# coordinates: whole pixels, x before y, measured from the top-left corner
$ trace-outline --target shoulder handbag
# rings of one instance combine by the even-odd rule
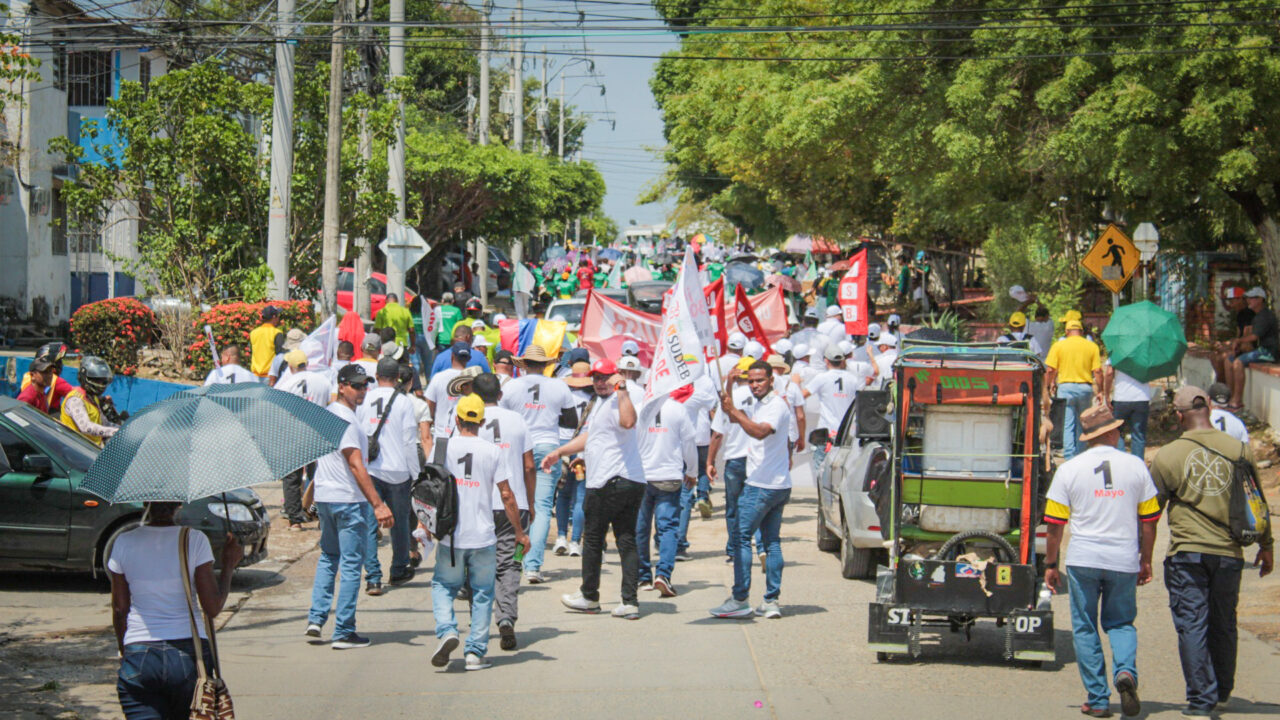
[[[188,555],[188,539],[191,528],[183,527],[179,534],[179,548],[180,566],[189,613],[197,674],[196,688],[191,703],[190,720],[234,720],[234,711],[230,694],[220,673],[214,628],[208,617],[201,612],[213,660],[213,666],[206,668],[203,655],[202,642],[197,630],[195,601],[193,600]]]
[[[397,388],[393,393],[389,399],[375,432],[370,438],[368,445],[368,461],[372,462],[376,460],[380,454],[380,446],[379,441],[380,435],[388,419],[396,398],[401,394]]]

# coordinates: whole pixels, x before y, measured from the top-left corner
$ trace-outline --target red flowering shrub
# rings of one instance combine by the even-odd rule
[[[104,359],[117,374],[132,375],[137,371],[138,353],[142,346],[155,342],[159,334],[159,328],[155,314],[150,308],[134,298],[113,298],[82,305],[70,318],[71,339],[76,348],[84,354],[98,356]]]
[[[238,344],[242,349],[244,366],[248,367],[249,333],[262,323],[261,312],[269,304],[281,309],[281,328],[285,331],[296,327],[310,333],[317,323],[311,301],[301,300],[297,301],[276,301],[257,303],[232,303],[215,306],[198,316],[192,325],[198,336],[194,342],[187,347],[185,364],[189,370],[201,376],[206,375],[213,367],[213,358],[204,328],[207,323],[211,328],[217,348],[219,352],[229,344]]]

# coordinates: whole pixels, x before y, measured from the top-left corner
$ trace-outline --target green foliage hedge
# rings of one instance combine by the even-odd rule
[[[201,375],[206,374],[213,369],[213,358],[203,327],[208,324],[211,328],[218,352],[230,344],[239,344],[244,354],[243,366],[248,367],[249,333],[261,324],[261,312],[268,304],[280,308],[282,321],[280,327],[285,331],[296,327],[309,332],[316,326],[315,313],[311,301],[302,300],[298,301],[277,301],[257,303],[232,303],[215,306],[198,316],[192,324],[199,337],[187,347],[185,363],[188,369]]]

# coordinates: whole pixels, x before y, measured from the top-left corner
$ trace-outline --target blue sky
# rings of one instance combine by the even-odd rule
[[[624,229],[632,219],[639,224],[665,223],[666,208],[658,204],[640,206],[635,203],[642,190],[661,175],[664,165],[653,151],[663,146],[661,117],[648,87],[654,59],[593,57],[596,79],[574,77],[588,74],[587,63],[577,63],[567,70],[566,93],[578,110],[593,113],[584,138],[583,158],[596,164],[606,182],[604,209]],[[674,34],[656,34],[618,38],[591,36],[577,39],[529,40],[525,46],[531,60],[544,48],[553,53],[582,52],[585,44],[587,54],[659,55],[679,46]],[[606,14],[614,19],[588,15],[588,23],[597,27],[603,24],[626,26],[630,18],[649,18],[654,26],[661,23],[650,5],[620,3],[618,7],[561,0],[526,0],[524,21],[563,21],[578,10]],[[513,0],[496,0],[493,18],[497,24],[510,19]],[[549,73],[554,74],[572,56],[552,55]],[[541,66],[526,60],[525,74],[540,77]],[[604,84],[607,89],[603,98],[590,83]],[[558,80],[549,81],[552,92],[558,92]]]

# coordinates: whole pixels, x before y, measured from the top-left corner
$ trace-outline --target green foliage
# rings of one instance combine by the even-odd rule
[[[944,331],[954,337],[956,342],[964,343],[972,340],[972,331],[969,322],[950,309],[940,313],[931,313],[922,319],[921,323],[923,327],[935,329]]]
[[[230,344],[239,345],[244,353],[249,350],[249,333],[261,324],[261,311],[269,304],[281,309],[281,328],[286,331],[295,327],[309,332],[316,327],[316,316],[311,301],[278,301],[254,303],[231,303],[215,306],[202,313],[193,321],[192,326],[197,332],[197,337],[186,349],[185,364],[189,370],[203,378],[213,367],[213,355],[209,348],[208,340],[203,328],[209,324],[219,352]]]
[[[142,347],[155,341],[159,335],[159,327],[155,314],[150,308],[133,298],[113,298],[83,305],[72,314],[70,321],[71,338],[74,346],[86,355],[95,355],[104,359],[118,375],[133,375],[137,372],[138,352]]]

